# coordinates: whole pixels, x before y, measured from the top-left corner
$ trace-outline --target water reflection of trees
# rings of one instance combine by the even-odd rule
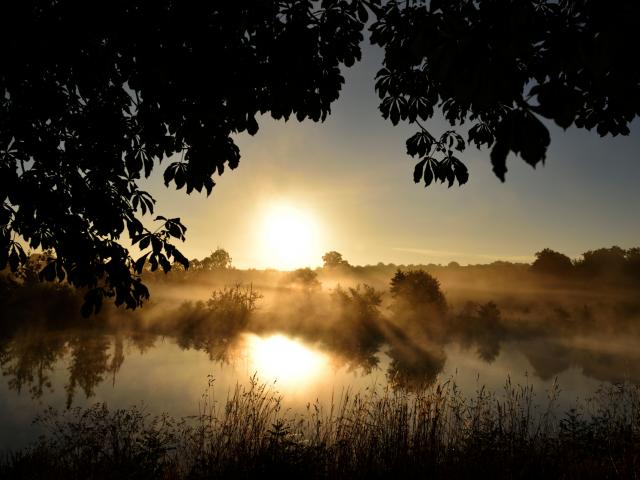
[[[109,355],[108,351],[112,340],[105,335],[82,331],[72,335],[68,341],[70,353],[70,357],[68,369],[69,375],[69,380],[65,388],[67,395],[67,407],[71,407],[77,386],[82,389],[86,397],[92,397],[96,386],[104,380],[104,376],[107,372],[109,368]]]
[[[66,341],[64,336],[54,333],[46,335],[37,330],[30,329],[22,334],[10,339],[4,339],[0,344],[0,367],[3,376],[7,378],[9,388],[18,392],[22,392],[26,388],[32,398],[36,399],[41,397],[45,391],[53,389],[51,375],[55,365],[66,353]]]
[[[98,385],[106,381],[116,384],[117,376],[126,360],[127,344],[142,355],[155,348],[160,338],[168,339],[182,349],[203,351],[212,362],[231,362],[240,336],[245,331],[261,334],[277,332],[291,335],[330,353],[339,365],[369,373],[384,363],[389,383],[396,387],[411,388],[433,383],[446,365],[448,346],[455,345],[474,353],[481,362],[495,362],[506,345],[521,352],[528,360],[537,376],[547,380],[572,367],[580,369],[585,375],[603,381],[617,382],[624,380],[640,383],[640,354],[632,347],[640,336],[640,304],[632,300],[619,301],[563,302],[514,298],[496,302],[452,304],[446,301],[436,280],[419,274],[397,276],[391,294],[366,286],[325,290],[283,286],[270,300],[269,307],[256,312],[258,296],[254,289],[238,286],[218,291],[206,302],[186,302],[178,307],[152,309],[129,314],[107,309],[101,316],[88,320],[73,317],[67,308],[63,322],[55,310],[48,310],[40,303],[30,312],[29,302],[22,302],[12,320],[0,323],[0,369],[10,389],[27,393],[36,400],[52,390],[55,370],[66,361],[64,388],[68,406],[73,403],[79,392],[88,397],[93,396]]]

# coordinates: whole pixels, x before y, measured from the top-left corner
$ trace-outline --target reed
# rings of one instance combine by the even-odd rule
[[[471,396],[464,396],[453,380],[411,391],[380,387],[358,392],[346,391],[329,404],[309,404],[303,413],[283,409],[283,399],[275,389],[253,377],[247,386],[239,385],[222,400],[216,398],[213,379],[200,402],[200,412],[198,416],[176,420],[167,415],[153,416],[138,409],[110,410],[103,404],[59,413],[50,408],[37,419],[50,432],[28,448],[8,455],[0,464],[0,478],[155,478],[178,479],[218,478],[255,478],[266,475],[284,478],[370,478],[427,476],[437,478],[636,478],[640,472],[640,391],[636,386],[625,384],[603,387],[592,398],[562,413],[557,410],[559,390],[555,385],[539,403],[531,386],[513,385],[508,378],[502,392],[490,392],[482,386]]]

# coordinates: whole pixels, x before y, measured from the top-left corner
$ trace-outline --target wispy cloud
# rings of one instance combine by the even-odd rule
[[[530,262],[534,259],[532,255],[500,255],[481,253],[472,253],[456,251],[441,250],[406,247],[393,247],[392,250],[401,252],[412,253],[425,256],[435,260],[443,260],[441,259],[469,262],[480,262],[495,261],[499,260],[515,262]]]

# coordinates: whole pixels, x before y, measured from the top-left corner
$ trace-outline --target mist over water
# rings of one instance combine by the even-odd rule
[[[640,338],[640,302],[632,287],[593,285],[533,275],[523,266],[499,264],[480,269],[451,267],[432,271],[433,275],[399,278],[394,267],[299,270],[294,272],[227,270],[148,277],[153,299],[142,310],[126,311],[106,305],[100,314],[85,320],[79,314],[81,298],[71,290],[38,284],[20,286],[6,295],[0,334],[0,431],[0,448],[16,448],[26,444],[39,433],[38,427],[28,427],[35,415],[50,406],[63,410],[104,401],[111,409],[141,404],[150,413],[168,412],[176,416],[198,415],[202,394],[210,388],[213,396],[223,401],[238,383],[247,384],[254,376],[282,394],[285,408],[302,411],[312,402],[328,405],[346,393],[377,387],[410,390],[452,380],[469,395],[483,387],[499,393],[507,381],[533,386],[541,402],[557,380],[561,390],[560,408],[588,399],[603,384],[640,383],[640,354],[636,347]]]

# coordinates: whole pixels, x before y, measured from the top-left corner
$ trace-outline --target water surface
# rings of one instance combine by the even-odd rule
[[[545,394],[557,381],[561,390],[559,408],[567,407],[592,395],[600,385],[625,381],[640,383],[640,354],[635,348],[637,336],[596,333],[569,335],[503,335],[498,339],[447,338],[421,346],[419,355],[410,361],[398,353],[398,346],[381,345],[377,352],[357,352],[351,357],[310,338],[275,332],[260,334],[243,332],[230,338],[162,335],[139,331],[111,331],[107,329],[65,329],[23,328],[0,344],[0,449],[17,448],[26,444],[41,432],[32,422],[34,416],[50,405],[60,410],[104,402],[111,408],[127,408],[135,404],[151,414],[166,412],[177,417],[199,414],[205,392],[222,402],[237,383],[247,383],[254,376],[282,394],[284,408],[303,411],[308,404],[317,401],[325,405],[335,402],[348,391],[355,392],[374,387],[408,388],[412,386],[454,380],[465,394],[472,395],[482,386],[499,394],[509,377],[512,383],[533,385],[540,403],[545,403]]]

